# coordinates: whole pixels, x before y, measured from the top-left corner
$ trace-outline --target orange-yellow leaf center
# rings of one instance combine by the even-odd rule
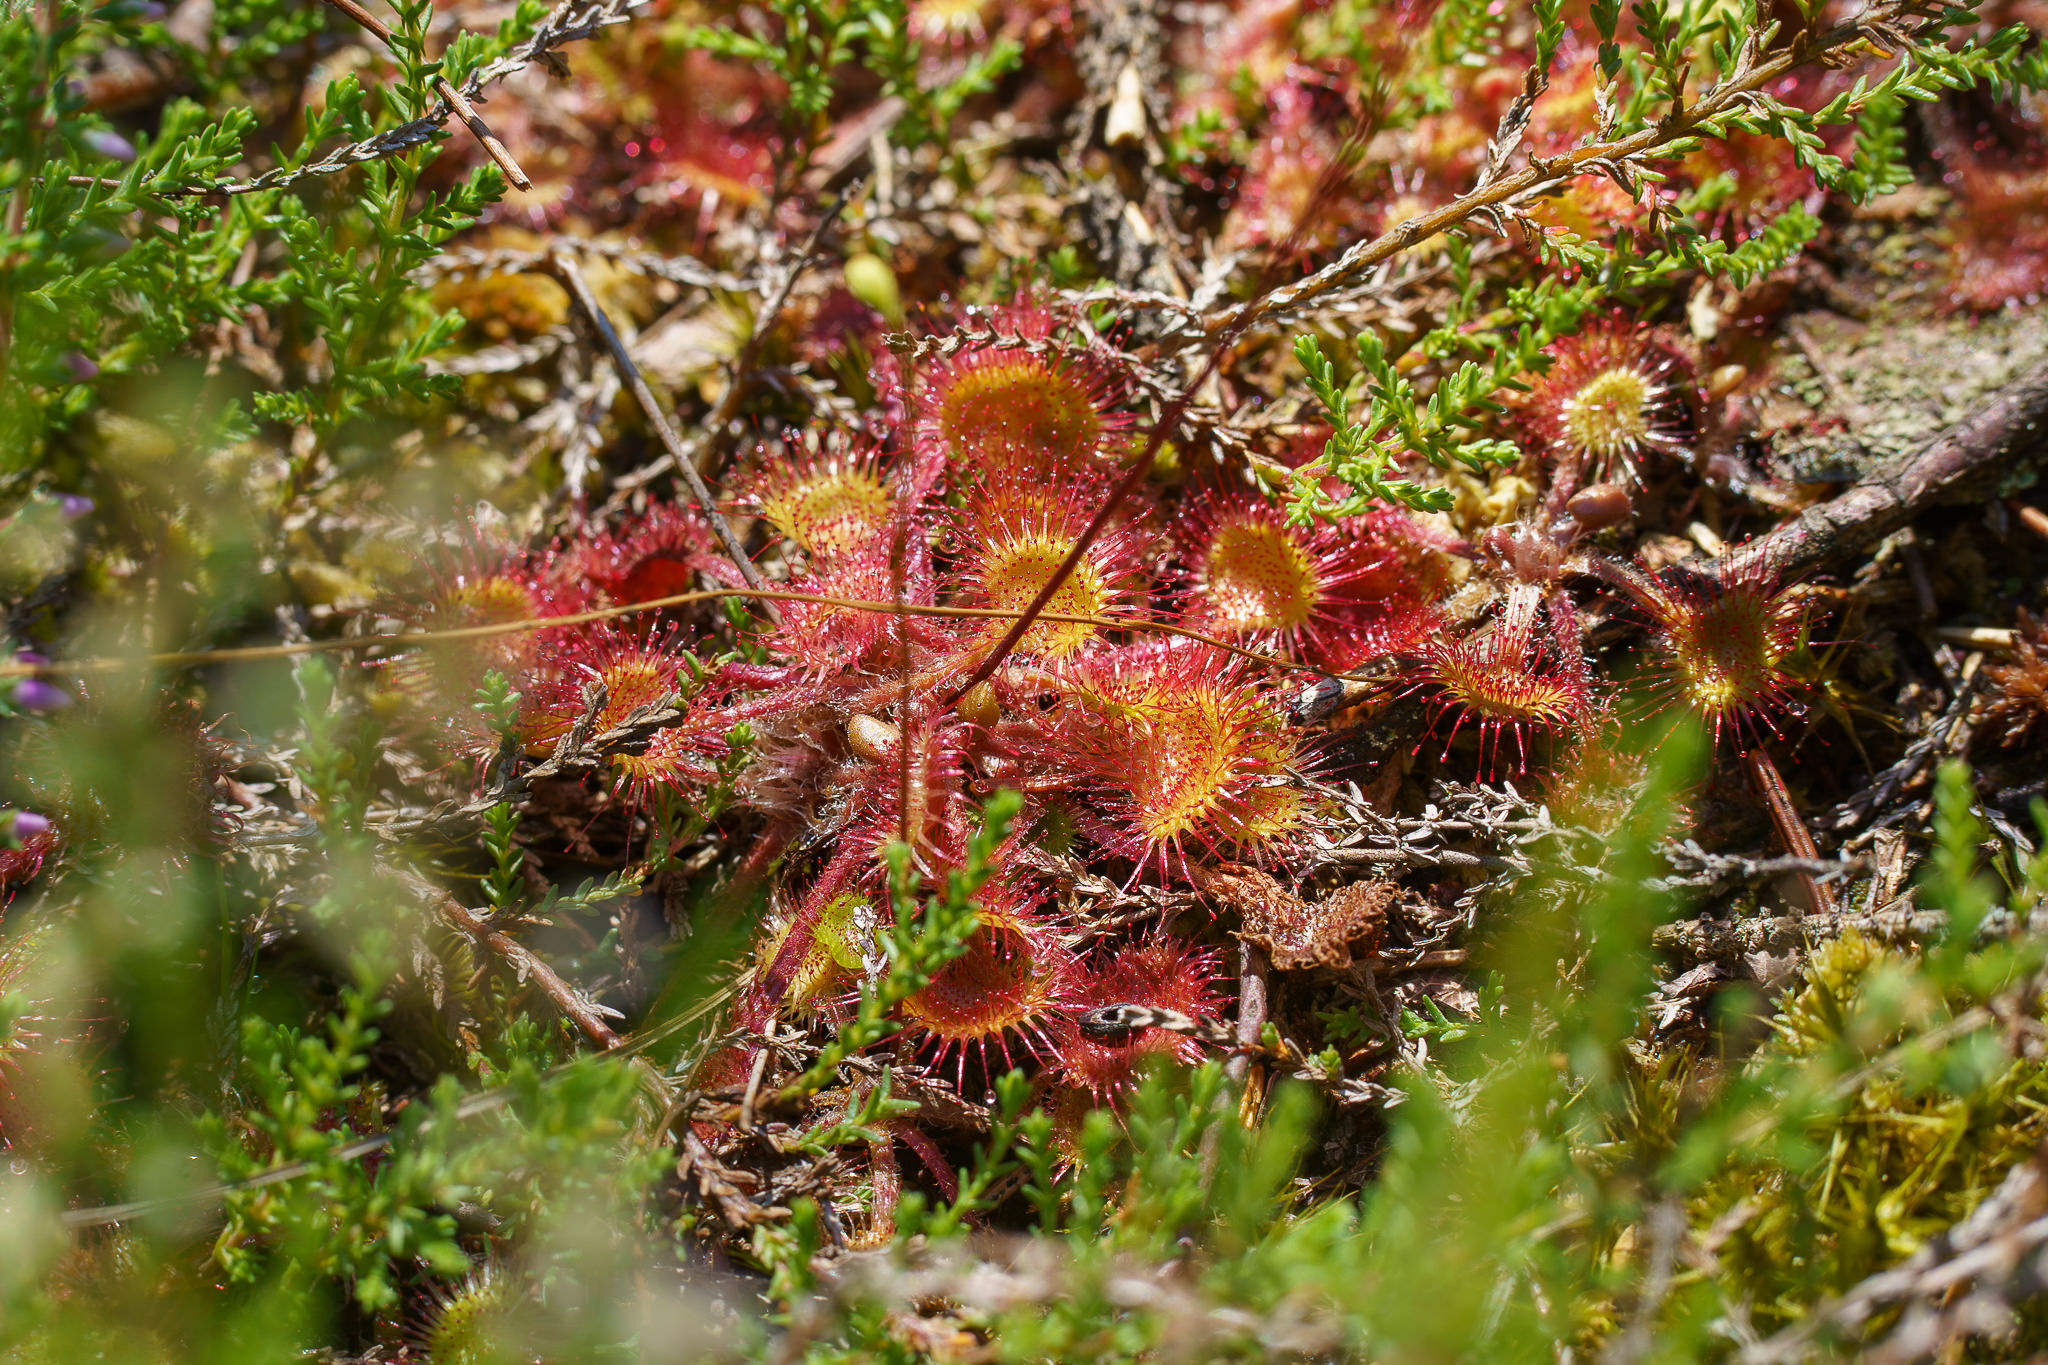
[[[1257,522],[1235,522],[1219,529],[1206,556],[1206,595],[1216,619],[1236,633],[1297,629],[1307,623],[1317,603],[1320,586],[1311,557],[1284,528]]]

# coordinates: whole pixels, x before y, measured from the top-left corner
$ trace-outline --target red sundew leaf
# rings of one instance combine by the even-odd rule
[[[1197,949],[1161,930],[1141,942],[1120,948],[1106,960],[1080,972],[1064,1004],[1075,1013],[1117,1004],[1138,1004],[1171,1010],[1205,1022],[1219,1018],[1222,1002],[1215,990],[1219,955],[1212,950]],[[1100,1097],[1130,1090],[1138,1068],[1147,1057],[1171,1057],[1189,1063],[1199,1060],[1203,1052],[1199,1041],[1157,1028],[1143,1030],[1127,1041],[1114,1044],[1098,1042],[1075,1030],[1062,1038],[1056,1062],[1062,1078]]]
[[[1416,680],[1409,690],[1426,690],[1431,708],[1430,726],[1415,751],[1435,732],[1444,715],[1453,716],[1441,757],[1446,759],[1459,730],[1469,721],[1479,728],[1482,765],[1490,771],[1499,762],[1502,736],[1512,734],[1516,747],[1516,772],[1526,772],[1530,734],[1551,738],[1584,734],[1600,710],[1592,675],[1584,656],[1575,616],[1568,615],[1566,599],[1554,596],[1547,600],[1538,585],[1516,584],[1499,619],[1462,636],[1438,635],[1419,652]]]
[[[731,586],[743,582],[735,565],[723,554],[705,517],[694,509],[658,503],[640,517],[578,545],[564,548],[557,558],[552,576],[561,583],[600,593],[614,603],[638,602],[685,593],[695,588],[692,575],[701,573],[715,582]]]
[[[1639,465],[1650,453],[1675,451],[1692,428],[1690,364],[1651,331],[1618,312],[1586,323],[1576,335],[1560,339],[1545,349],[1552,362],[1546,373],[1529,378],[1529,390],[1516,406],[1531,453],[1554,461],[1576,483],[1599,481],[1634,483],[1640,479]]]
[[[1785,583],[1776,567],[1765,559],[1730,557],[1701,567],[1681,563],[1655,576],[1605,559],[1592,562],[1595,572],[1623,594],[1647,620],[1663,669],[1648,691],[1657,707],[1682,706],[1710,724],[1717,745],[1726,735],[1744,750],[1780,733],[1778,720],[1805,712],[1795,694],[1807,685],[1785,666],[1818,612],[1818,602],[1798,584]]]
[[[755,478],[749,497],[777,532],[826,565],[860,555],[888,537],[896,516],[894,480],[875,442],[859,439],[840,446],[811,441]]]
[[[1028,608],[1069,555],[1106,492],[1105,481],[1090,472],[1060,465],[1044,476],[1009,470],[981,479],[969,488],[963,509],[953,518],[949,537],[960,566],[955,576],[960,604],[1020,612]],[[1045,606],[1054,615],[1111,618],[1129,614],[1140,597],[1140,568],[1153,539],[1140,525],[1127,524],[1099,535]],[[1017,653],[1053,660],[1073,656],[1098,639],[1102,628],[1078,622],[1039,621],[1018,641]],[[978,633],[990,646],[1002,637],[1011,623],[1001,619],[988,621]]]
[[[990,318],[990,329],[1016,343],[994,342],[967,347],[921,374],[915,447],[927,483],[943,468],[958,476],[1015,470],[1046,475],[1055,467],[1080,468],[1105,464],[1115,441],[1132,425],[1130,415],[1115,410],[1127,386],[1106,349],[1098,347],[1078,351],[1050,345],[1055,330],[1050,313],[1022,298]]]
[[[1298,656],[1311,665],[1343,671],[1415,643],[1434,621],[1430,575],[1407,546],[1397,545],[1374,523],[1315,528],[1288,526],[1278,507],[1248,492],[1189,496],[1175,532],[1187,569],[1188,625],[1209,633]]]
[[[1048,770],[1067,769],[1096,810],[1081,821],[1098,845],[1135,861],[1138,873],[1155,864],[1166,876],[1186,875],[1189,850],[1229,858],[1263,858],[1285,847],[1305,827],[1313,804],[1288,775],[1309,761],[1301,736],[1288,725],[1268,681],[1248,675],[1231,656],[1206,646],[1151,642],[1078,658],[1061,680],[1062,699],[1032,760]]]
[[[905,1024],[930,1052],[935,1068],[953,1056],[955,1084],[962,1083],[969,1050],[986,1069],[993,1054],[1005,1070],[1023,1059],[1043,1059],[1055,1054],[1071,1028],[1061,1008],[1078,964],[1057,930],[1024,910],[983,903],[980,924],[964,955],[940,969],[926,986],[898,1007]]]

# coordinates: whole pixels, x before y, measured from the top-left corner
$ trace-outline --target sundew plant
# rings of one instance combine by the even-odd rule
[[[0,1346],[6,1361],[1584,1361],[2031,1360],[2048,1348],[2047,710],[2048,80],[2039,9],[2011,1],[1238,0],[1179,6],[1025,0],[325,0],[0,0]]]

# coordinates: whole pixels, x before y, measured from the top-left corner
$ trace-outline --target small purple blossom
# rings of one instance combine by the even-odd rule
[[[7,831],[16,841],[25,841],[45,834],[51,829],[51,822],[47,817],[31,811],[16,811],[9,813],[11,818],[4,817],[8,827]]]
[[[25,710],[36,712],[57,710],[72,705],[73,698],[60,688],[44,679],[31,677],[20,680],[15,686],[12,699],[15,705]]]
[[[101,371],[97,363],[79,351],[67,351],[62,358],[63,363],[75,382],[86,382],[98,377]]]
[[[66,522],[75,522],[91,514],[95,509],[95,504],[92,498],[81,494],[62,494],[58,499],[60,514]]]
[[[137,154],[134,145],[123,136],[110,130],[95,129],[84,132],[80,137],[83,145],[100,156],[123,163],[133,162]]]

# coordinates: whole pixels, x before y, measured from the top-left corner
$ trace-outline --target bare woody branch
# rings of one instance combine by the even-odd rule
[[[1916,455],[1852,486],[1839,497],[1805,510],[1797,518],[1729,552],[1729,572],[1764,564],[1788,575],[1866,549],[1929,507],[1986,501],[1998,493],[2002,484],[2048,454],[2048,364],[2044,364],[2000,391]]]
[[[609,353],[623,383],[635,399],[712,528],[721,545],[749,587],[759,589],[765,583],[722,513],[689,451],[667,417],[609,317],[589,287],[573,258],[558,252],[551,259],[552,268],[592,324]]]

